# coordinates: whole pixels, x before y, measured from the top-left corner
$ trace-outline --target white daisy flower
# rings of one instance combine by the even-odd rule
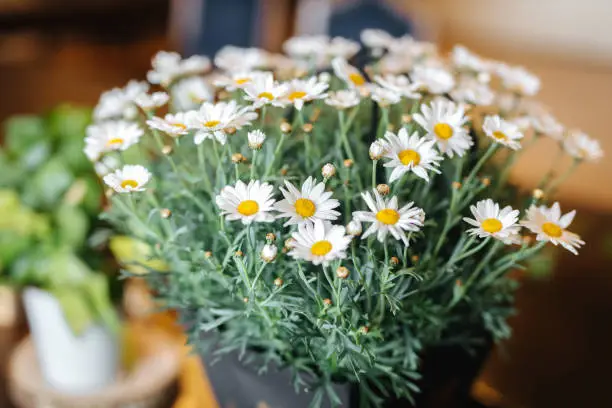
[[[532,123],[533,127],[538,133],[543,134],[550,137],[555,140],[560,141],[562,140],[564,136],[565,128],[554,116],[548,113],[543,113],[532,117]]]
[[[243,89],[253,82],[258,76],[262,76],[264,73],[260,71],[236,71],[234,72],[229,72],[228,75],[224,75],[220,76],[213,82],[215,86],[226,89],[226,90],[231,92],[239,89]]]
[[[504,87],[509,90],[523,95],[530,96],[537,94],[540,88],[540,79],[536,76],[521,66],[514,67],[501,63],[497,63],[495,67],[495,72],[500,78]]]
[[[479,105],[482,106],[488,106],[493,104],[495,100],[495,94],[488,84],[477,80],[477,79],[472,76],[466,75],[461,75],[455,88],[449,93],[455,102]]]
[[[114,156],[110,155],[102,157],[99,161],[94,163],[94,168],[96,173],[99,177],[103,177],[119,168],[121,164],[120,160]]]
[[[597,161],[603,157],[604,153],[598,141],[590,137],[586,134],[577,130],[572,130],[563,141],[563,148],[569,155],[579,160],[593,161]]]
[[[283,43],[283,51],[291,57],[301,59],[309,59],[315,56],[320,56],[325,53],[326,50],[329,43],[329,37],[324,35],[313,35],[311,36],[295,36],[290,38]]]
[[[193,139],[196,144],[200,144],[206,139],[216,139],[220,144],[225,144],[227,137],[224,130],[231,127],[238,128],[250,124],[250,121],[257,118],[257,114],[251,111],[251,107],[241,107],[233,100],[229,102],[219,102],[215,104],[206,102],[200,107],[199,111],[188,111],[185,117],[189,128],[198,130]]]
[[[209,85],[203,77],[193,76],[178,80],[172,87],[170,90],[172,97],[172,102],[175,109],[181,111],[186,111],[199,108],[202,103],[208,101],[212,101],[214,98],[214,94]]]
[[[274,106],[281,107],[285,105],[282,99],[288,88],[288,84],[280,84],[274,80],[272,73],[264,73],[256,77],[243,88],[245,94],[244,98],[252,102],[254,107],[258,108],[265,105],[270,104]]]
[[[326,265],[333,260],[346,258],[346,250],[351,241],[351,237],[345,234],[345,227],[318,220],[313,223],[304,223],[299,225],[297,232],[292,233],[292,237],[295,241],[288,255],[296,259],[302,259],[311,262],[315,265]]]
[[[260,253],[260,256],[263,261],[268,263],[272,262],[276,259],[278,251],[278,249],[276,245],[272,244],[265,244],[262,249]]]
[[[429,106],[425,104],[421,105],[421,113],[417,113],[413,115],[413,119],[422,127],[426,130],[428,138],[436,141],[439,150],[452,158],[456,154],[461,157],[472,145],[473,141],[463,126],[468,121],[464,114],[464,110],[463,106],[444,99],[433,100]]]
[[[251,180],[248,185],[238,179],[235,186],[227,186],[222,189],[219,195],[216,196],[216,204],[221,209],[221,213],[228,221],[241,220],[245,226],[253,222],[271,222],[275,219],[271,212],[275,201],[272,196],[273,188],[270,184],[256,180]]]
[[[410,99],[420,99],[422,95],[418,92],[419,88],[419,85],[411,82],[406,75],[394,75],[388,74],[383,76],[375,76],[374,80],[382,87],[398,94],[405,98]]]
[[[108,121],[88,126],[86,131],[85,146],[85,152],[90,160],[95,161],[104,153],[111,151],[123,151],[137,143],[144,132],[136,123],[120,120],[115,121]]]
[[[386,142],[387,147],[385,157],[391,159],[383,166],[393,168],[389,181],[391,183],[401,178],[407,172],[411,172],[429,182],[428,170],[440,173],[437,168],[440,164],[439,162],[443,159],[434,148],[435,141],[430,139],[421,138],[416,131],[410,136],[405,128],[401,128],[397,135],[389,131],[385,133]]]
[[[298,224],[306,222],[313,222],[316,220],[325,220],[330,221],[336,219],[341,214],[333,209],[340,206],[340,202],[332,198],[332,192],[326,192],[324,182],[317,183],[312,177],[308,177],[299,191],[293,184],[285,180],[286,189],[279,187],[285,199],[276,203],[275,208],[280,213],[275,217],[280,218],[290,218],[284,225],[286,226]]]
[[[562,216],[559,203],[555,202],[550,208],[543,206],[538,207],[533,205],[526,211],[526,219],[520,223],[538,236],[535,237],[539,241],[548,241],[556,245],[562,245],[564,248],[577,255],[577,248],[585,244],[577,234],[565,230],[571,223],[576,213],[574,210]]]
[[[383,50],[387,48],[395,38],[392,35],[385,31],[381,29],[365,29],[361,31],[360,38],[362,43],[367,47],[374,49],[378,49]]]
[[[432,94],[438,95],[450,92],[455,85],[455,81],[453,75],[443,67],[431,67],[419,65],[419,66],[414,67],[411,77],[413,82],[419,85],[420,89]]]
[[[387,152],[388,148],[388,146],[385,141],[381,139],[376,139],[370,146],[369,151],[369,155],[372,160],[378,160]]]
[[[352,89],[346,90],[341,90],[329,93],[327,98],[325,100],[326,104],[334,107],[339,110],[346,109],[356,106],[360,103],[360,96],[358,92]]]
[[[140,165],[126,165],[112,173],[106,175],[103,179],[106,185],[107,185],[117,192],[124,193],[144,191],[144,187],[149,181],[151,177],[151,173],[144,167]]]
[[[325,92],[329,86],[327,83],[319,82],[316,76],[314,76],[306,80],[294,79],[288,83],[288,89],[283,98],[286,104],[293,104],[298,111],[301,110],[305,103],[313,100],[326,98],[327,94]]]
[[[374,189],[374,199],[368,191],[361,194],[370,211],[359,211],[353,212],[353,218],[358,221],[372,223],[363,235],[362,240],[376,232],[378,241],[383,242],[389,232],[396,240],[400,240],[407,246],[409,246],[409,242],[406,232],[411,232],[418,231],[423,225],[422,218],[424,214],[423,210],[417,207],[413,207],[413,201],[399,208],[397,197],[384,198]]]
[[[206,57],[197,55],[184,59],[176,52],[159,51],[152,59],[152,69],[147,74],[148,81],[153,84],[159,84],[164,87],[168,87],[172,82],[181,77],[199,74],[209,70],[211,66],[210,60]]]
[[[144,93],[139,95],[134,99],[134,103],[138,106],[145,111],[151,111],[163,106],[167,103],[169,99],[169,95],[164,92],[155,92],[151,94]]]
[[[334,37],[327,45],[326,52],[329,56],[333,58],[338,57],[347,60],[351,58],[358,53],[361,47],[359,43],[346,38],[340,37]]]
[[[159,130],[173,137],[177,137],[189,133],[186,121],[187,121],[186,115],[183,111],[175,114],[166,114],[164,118],[156,117],[152,118],[146,122],[149,127],[154,129]]]
[[[332,60],[331,64],[335,75],[346,83],[350,88],[354,88],[359,89],[367,86],[368,84],[365,78],[357,68],[349,64],[345,59],[338,57]]]
[[[354,236],[358,236],[361,235],[362,231],[362,227],[361,223],[357,220],[353,219],[347,224],[346,228],[346,232],[350,235]]]
[[[435,55],[437,52],[437,47],[434,43],[415,40],[411,35],[405,35],[401,37],[392,39],[388,46],[389,52],[393,54],[402,54],[407,55],[414,59],[420,59],[429,55]]]
[[[499,205],[489,198],[478,202],[470,207],[471,212],[474,218],[470,218],[464,217],[463,220],[474,227],[467,230],[468,234],[475,235],[481,238],[491,237],[498,239],[507,244],[515,242],[520,228],[518,224],[519,211],[512,209],[511,205],[500,209]]]
[[[370,87],[371,99],[378,103],[382,107],[387,107],[399,103],[401,100],[401,94],[389,89],[374,85]]]
[[[233,46],[225,46],[216,53],[214,58],[214,62],[217,67],[225,71],[231,72],[236,71],[251,71],[257,68],[263,67],[267,65],[268,55],[266,51],[258,48],[244,48]]]
[[[409,55],[405,54],[386,54],[379,60],[378,65],[378,69],[380,73],[385,74],[389,74],[394,75],[403,74],[409,72],[413,68],[414,64],[414,58]]]
[[[248,142],[249,147],[254,150],[259,150],[262,146],[266,138],[266,137],[265,133],[258,129],[248,132],[247,136]]]
[[[483,125],[483,130],[485,134],[496,142],[515,150],[522,148],[519,140],[523,138],[524,136],[517,125],[513,123],[500,118],[500,117],[496,115],[494,116],[486,116]]]
[[[102,94],[93,112],[94,121],[102,121],[112,119],[133,119],[137,116],[138,112],[134,104],[134,100],[139,96],[146,93],[150,86],[145,82],[132,80],[123,88],[114,88]]]
[[[455,45],[451,53],[451,61],[454,66],[459,69],[468,70],[476,73],[487,72],[491,67],[490,62],[484,59],[467,48],[461,45]]]

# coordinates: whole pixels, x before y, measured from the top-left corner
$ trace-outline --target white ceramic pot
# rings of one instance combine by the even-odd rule
[[[41,372],[48,383],[59,391],[74,394],[85,394],[99,390],[115,382],[119,367],[119,349],[117,337],[102,325],[92,325],[78,336],[73,333],[64,316],[63,312],[57,299],[48,292],[35,288],[26,288],[23,294],[24,304],[29,325],[39,362]]]

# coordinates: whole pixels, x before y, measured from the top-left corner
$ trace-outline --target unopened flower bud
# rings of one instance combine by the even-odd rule
[[[243,300],[244,303],[248,303],[249,302],[249,298],[248,297],[244,297]]]
[[[387,131],[393,132],[395,129],[395,125],[390,123],[387,126]]]
[[[532,193],[533,198],[537,199],[541,199],[544,197],[544,193],[543,190],[539,189],[534,189]]]
[[[461,188],[462,184],[460,182],[456,181],[454,181],[454,183],[453,181],[451,185],[452,187],[452,188],[457,190]]]
[[[462,280],[458,279],[455,281],[455,285],[458,287],[462,287],[463,285],[463,284]]]
[[[166,155],[170,155],[173,151],[173,147],[169,145],[164,145],[161,150],[162,154]]]
[[[318,79],[319,81],[327,83],[331,80],[331,74],[328,72],[323,72],[319,74]]]
[[[317,121],[321,113],[321,109],[319,108],[315,108],[312,113],[309,119],[310,122],[313,123]]]
[[[408,114],[403,114],[401,118],[402,122],[402,123],[407,124],[412,122],[412,115]]]
[[[290,124],[287,122],[283,122],[280,124],[280,128],[281,132],[286,133],[287,133],[291,132],[292,128]]]
[[[260,130],[254,130],[247,133],[248,143],[249,147],[254,150],[259,150],[262,146],[266,138],[266,137],[265,133]]]
[[[236,129],[235,127],[227,127],[229,128],[225,128],[224,131],[227,135],[231,135],[235,134],[237,130]]]
[[[278,287],[281,287],[283,285],[284,281],[279,277],[274,280],[274,285]]]
[[[396,266],[399,265],[400,262],[398,258],[394,256],[390,258],[390,263],[392,266]]]
[[[160,210],[160,214],[162,218],[166,219],[170,218],[172,214],[171,210],[165,208]]]
[[[241,250],[237,250],[234,255],[237,257],[242,257],[244,255],[242,251]]]
[[[522,237],[522,242],[527,245],[528,245],[532,244],[534,240],[532,236],[527,235]]]
[[[246,158],[240,153],[234,153],[231,157],[232,162],[236,164],[241,163],[246,161]]]
[[[302,126],[302,130],[307,133],[308,133],[312,132],[313,128],[313,125],[311,123],[307,123]]]
[[[339,279],[347,279],[350,274],[349,270],[345,267],[343,266],[337,267],[336,274]]]
[[[491,179],[487,177],[486,177],[481,180],[481,181],[484,186],[489,186],[491,183]]]
[[[371,145],[369,151],[370,158],[373,160],[379,160],[385,152],[386,148],[384,142],[380,140],[375,140]]]
[[[355,236],[359,236],[362,232],[362,226],[360,222],[354,219],[347,224],[346,228],[346,232],[350,235]]]
[[[390,190],[390,189],[389,185],[385,184],[378,184],[376,187],[377,192],[382,196],[385,196],[389,194]]]
[[[274,261],[276,257],[278,252],[278,248],[275,245],[271,244],[267,244],[263,246],[263,247],[260,254],[262,260],[269,263]]]
[[[282,167],[284,168],[281,168],[280,173],[282,176],[286,176],[288,173],[288,169],[286,167]]]
[[[285,240],[284,244],[285,248],[290,249],[291,249],[295,246],[296,242],[297,241],[293,238],[289,238]]]
[[[206,258],[208,259],[211,258],[213,254],[212,253],[211,251],[208,251],[204,252],[205,259]]]
[[[354,162],[352,159],[345,159],[343,162],[344,167],[349,168],[353,166]]]
[[[363,326],[360,328],[360,332],[363,334],[367,334],[369,331],[369,326]]]
[[[331,306],[332,304],[332,303],[331,299],[327,298],[323,300],[324,305],[327,306]]]
[[[419,256],[417,255],[413,255],[411,258],[411,259],[413,263],[417,263],[419,260]]]
[[[276,239],[276,235],[273,233],[267,233],[266,235],[266,239],[268,243],[276,242],[275,241]]]
[[[334,165],[330,163],[326,163],[322,168],[322,174],[325,179],[328,179],[332,177],[336,174],[336,169]]]

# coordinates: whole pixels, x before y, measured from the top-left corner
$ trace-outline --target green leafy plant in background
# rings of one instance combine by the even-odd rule
[[[78,333],[95,321],[100,321],[115,329],[118,322],[110,299],[107,276],[94,271],[104,266],[106,256],[94,247],[96,239],[88,239],[99,222],[97,221],[103,198],[101,186],[91,164],[83,154],[83,133],[91,118],[90,110],[65,105],[55,109],[45,116],[16,116],[6,121],[4,129],[4,143],[0,151],[0,211],[4,216],[0,218],[0,282],[18,287],[35,286],[50,292],[58,299],[73,330]],[[104,236],[105,232],[97,232],[96,237]]]

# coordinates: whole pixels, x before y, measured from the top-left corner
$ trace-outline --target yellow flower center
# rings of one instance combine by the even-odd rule
[[[126,179],[121,182],[121,187],[125,189],[125,188],[129,187],[133,189],[138,187],[138,182],[134,180],[130,179]]]
[[[314,243],[311,248],[311,254],[317,256],[323,256],[329,253],[332,249],[332,245],[329,241],[325,240],[321,240]]]
[[[187,126],[181,123],[173,123],[172,126],[177,128],[181,130],[186,130],[187,128]]]
[[[352,83],[357,86],[361,86],[365,84],[365,78],[359,73],[355,72],[348,75],[349,78]]]
[[[387,225],[392,225],[396,224],[399,220],[400,219],[400,215],[396,210],[390,209],[384,209],[379,211],[378,211],[376,215],[376,219],[380,222]]]
[[[434,132],[437,136],[437,137],[441,139],[446,140],[452,137],[454,133],[452,127],[446,123],[437,123],[434,127]]]
[[[198,95],[192,92],[189,92],[188,95],[189,99],[193,102],[195,103],[199,103],[203,102],[203,99]]]
[[[316,211],[316,207],[313,201],[309,199],[301,198],[297,199],[294,206],[295,206],[296,213],[305,218],[311,217]]]
[[[235,83],[238,85],[242,85],[251,81],[251,79],[249,78],[239,78],[235,80]]]
[[[508,138],[503,132],[499,131],[494,131],[493,133],[493,137],[498,140],[507,140]]]
[[[411,164],[415,166],[419,165],[421,159],[420,155],[417,151],[410,149],[405,149],[407,150],[403,150],[398,153],[398,157],[402,164],[407,165]]]
[[[487,232],[492,234],[498,232],[502,229],[503,225],[498,219],[494,218],[489,218],[482,221],[481,226],[483,230]]]
[[[305,97],[307,95],[306,92],[300,91],[294,91],[288,95],[288,99],[291,101],[293,101],[297,99],[301,99]]]
[[[209,120],[211,121],[204,122],[203,125],[205,127],[211,128],[216,126],[220,124],[220,121],[216,120]]]
[[[253,215],[257,213],[259,209],[259,206],[257,202],[253,200],[244,200],[238,205],[237,210],[239,213],[245,216],[249,216]]]
[[[258,98],[265,98],[269,100],[273,100],[274,98],[274,96],[269,92],[263,92],[258,95]]]
[[[562,228],[556,224],[548,222],[547,222],[543,224],[542,225],[542,231],[547,235],[553,238],[558,238],[562,236],[563,232]]]
[[[113,146],[120,145],[124,143],[124,139],[122,138],[112,138],[114,139],[110,139],[107,143],[107,146]]]

